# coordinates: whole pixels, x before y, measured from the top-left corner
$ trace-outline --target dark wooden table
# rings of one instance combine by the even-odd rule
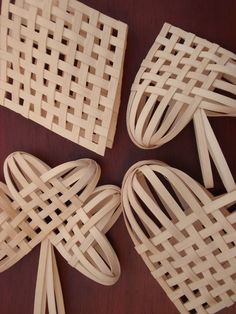
[[[142,60],[145,56],[165,21],[197,34],[219,44],[228,49],[236,52],[236,0],[193,0],[84,0],[85,3],[107,14],[123,21],[129,25],[129,33],[124,75],[122,100],[115,142],[113,150],[108,150],[104,158],[98,156],[22,117],[4,108],[0,108],[0,179],[3,179],[2,166],[4,160],[9,153],[19,150],[34,154],[52,166],[68,161],[86,157],[95,159],[102,166],[102,174],[101,183],[111,183],[120,185],[123,177],[128,168],[137,161],[152,158],[161,160],[186,172],[194,178],[202,182],[193,130],[193,126],[189,125],[181,134],[171,142],[160,148],[152,151],[143,151],[133,145],[128,136],[125,117],[130,88]],[[122,266],[122,275],[118,283],[112,287],[104,287],[93,282],[68,265],[59,254],[56,254],[61,278],[66,310],[66,314],[145,314],[164,313],[173,314],[178,312],[157,283],[152,277],[139,256],[135,252],[121,216],[121,218],[108,235],[117,252]],[[31,314],[33,309],[36,276],[39,253],[39,246],[13,267],[0,275],[0,314]],[[236,178],[236,150],[235,146],[236,120],[232,118],[210,119],[214,129],[233,173]],[[223,193],[223,187],[217,175],[214,193]],[[221,312],[223,313],[236,313],[236,306]]]

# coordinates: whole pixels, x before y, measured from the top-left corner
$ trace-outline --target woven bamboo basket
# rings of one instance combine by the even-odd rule
[[[0,105],[8,108],[68,139],[99,154],[104,155],[106,147],[112,148],[119,108],[123,67],[127,33],[127,25],[103,14],[75,0],[17,0],[13,1],[3,0],[0,21]]]
[[[112,185],[96,187],[100,176],[100,168],[93,160],[85,159],[66,163],[52,169],[40,160],[26,153],[16,152],[7,158],[4,165],[4,172],[6,184],[0,182],[0,272],[5,271],[30,252],[37,244],[41,245],[35,296],[34,314],[45,314],[47,300],[49,314],[65,314],[62,292],[53,247],[55,247],[70,265],[89,278],[103,285],[112,285],[118,280],[120,273],[120,265],[116,254],[105,235],[108,230],[112,227],[121,213],[120,202],[120,189]]]
[[[137,252],[142,258],[153,276],[164,290],[170,299],[181,313],[215,313],[226,307],[231,306],[236,300],[236,211],[233,211],[231,206],[236,203],[236,188],[232,191],[218,197],[214,197],[203,187],[183,172],[157,161],[144,161],[133,166],[125,176],[122,189],[122,198],[125,222]]]
[[[136,145],[144,149],[157,148],[173,139],[193,119],[202,172],[205,186],[206,188],[213,187],[213,179],[210,160],[211,156],[224,183],[224,172],[229,178],[230,172],[223,158],[221,150],[210,125],[207,117],[236,116],[236,55],[214,44],[191,33],[184,31],[169,24],[165,24],[152,47],[143,62],[133,84],[127,111],[127,125],[130,136]]]

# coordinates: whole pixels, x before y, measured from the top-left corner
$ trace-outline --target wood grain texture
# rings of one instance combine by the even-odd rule
[[[185,0],[95,0],[84,0],[85,3],[109,15],[126,22],[129,26],[128,45],[125,64],[121,108],[119,116],[117,132],[113,150],[107,151],[104,158],[98,156],[58,136],[38,125],[4,108],[0,108],[0,157],[1,165],[9,153],[18,150],[26,151],[42,159],[52,167],[63,162],[80,158],[93,158],[102,166],[102,173],[101,184],[108,183],[120,185],[125,173],[131,165],[140,160],[149,159],[158,159],[184,171],[197,180],[202,183],[201,174],[192,124],[188,125],[174,140],[160,148],[152,151],[145,151],[138,148],[131,142],[127,133],[125,117],[130,88],[141,62],[152,45],[164,22],[168,22],[216,43],[236,53],[236,0],[197,0],[193,1]],[[121,278],[117,284],[112,287],[104,287],[94,283],[69,266],[60,255],[56,254],[63,289],[66,310],[67,314],[131,314],[154,314],[158,312],[165,314],[176,314],[177,311],[163,291],[151,276],[144,263],[134,250],[122,218],[121,217],[108,235],[120,259],[122,270]],[[33,307],[39,248],[39,246],[12,268],[0,275],[0,314],[32,314]],[[236,131],[236,120],[232,118],[212,118],[210,121],[235,178],[236,176],[236,152],[234,135]],[[223,187],[218,177],[216,177],[216,185],[213,191],[215,194],[223,192]],[[236,305],[220,313],[231,314],[236,313]],[[0,166],[0,179],[3,179],[2,166]]]

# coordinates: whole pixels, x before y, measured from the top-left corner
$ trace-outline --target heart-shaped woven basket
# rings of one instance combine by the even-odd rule
[[[133,166],[125,176],[122,189],[122,198],[125,221],[130,235],[135,245],[135,249],[142,258],[152,274],[181,313],[214,313],[236,302],[236,212],[230,208],[236,201],[236,189],[219,197],[214,197],[203,187],[186,174],[158,161],[144,161]]]
[[[225,185],[232,179],[218,143],[215,137],[207,117],[236,116],[236,55],[218,45],[169,24],[165,23],[154,43],[140,67],[132,87],[127,112],[127,127],[131,138],[135,144],[144,149],[150,149],[160,147],[178,135],[189,122],[193,120],[205,188],[213,187],[213,177],[211,169],[210,154]]]

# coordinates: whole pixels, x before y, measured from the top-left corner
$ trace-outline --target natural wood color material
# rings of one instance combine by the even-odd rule
[[[164,24],[162,29],[151,49],[143,62],[132,87],[127,113],[127,125],[131,139],[140,147],[145,149],[156,148],[170,141],[193,119],[204,183],[207,188],[213,187],[213,178],[210,159],[211,156],[224,183],[224,172],[229,176],[230,172],[224,159],[221,150],[208,121],[207,117],[232,116],[236,116],[236,55],[206,40],[200,38],[191,33],[186,32],[169,24]],[[213,143],[210,138],[214,138]]]
[[[47,300],[50,313],[65,313],[59,277],[53,246],[58,250],[68,263],[89,278],[103,285],[112,285],[118,280],[120,273],[120,265],[117,257],[105,234],[113,225],[121,213],[120,204],[120,189],[112,185],[96,187],[100,176],[100,168],[94,160],[84,159],[66,163],[52,169],[40,160],[26,153],[16,152],[7,158],[4,165],[4,173],[6,184],[0,183],[0,272],[5,271],[33,249],[37,244],[42,243],[39,262],[35,298],[34,314],[44,314]]]
[[[122,194],[125,221],[130,235],[135,245],[135,249],[141,256],[152,274],[181,313],[214,313],[232,305],[236,300],[236,211],[232,211],[231,206],[236,203],[236,189],[216,198],[190,177],[182,172],[158,161],[144,161],[133,166],[127,173],[123,183]]]
[[[104,155],[106,147],[112,148],[119,108],[124,56],[126,44],[127,25],[103,14],[75,0],[15,0],[13,5],[10,0],[3,0],[0,25],[0,104],[40,124],[58,134],[99,154]]]

